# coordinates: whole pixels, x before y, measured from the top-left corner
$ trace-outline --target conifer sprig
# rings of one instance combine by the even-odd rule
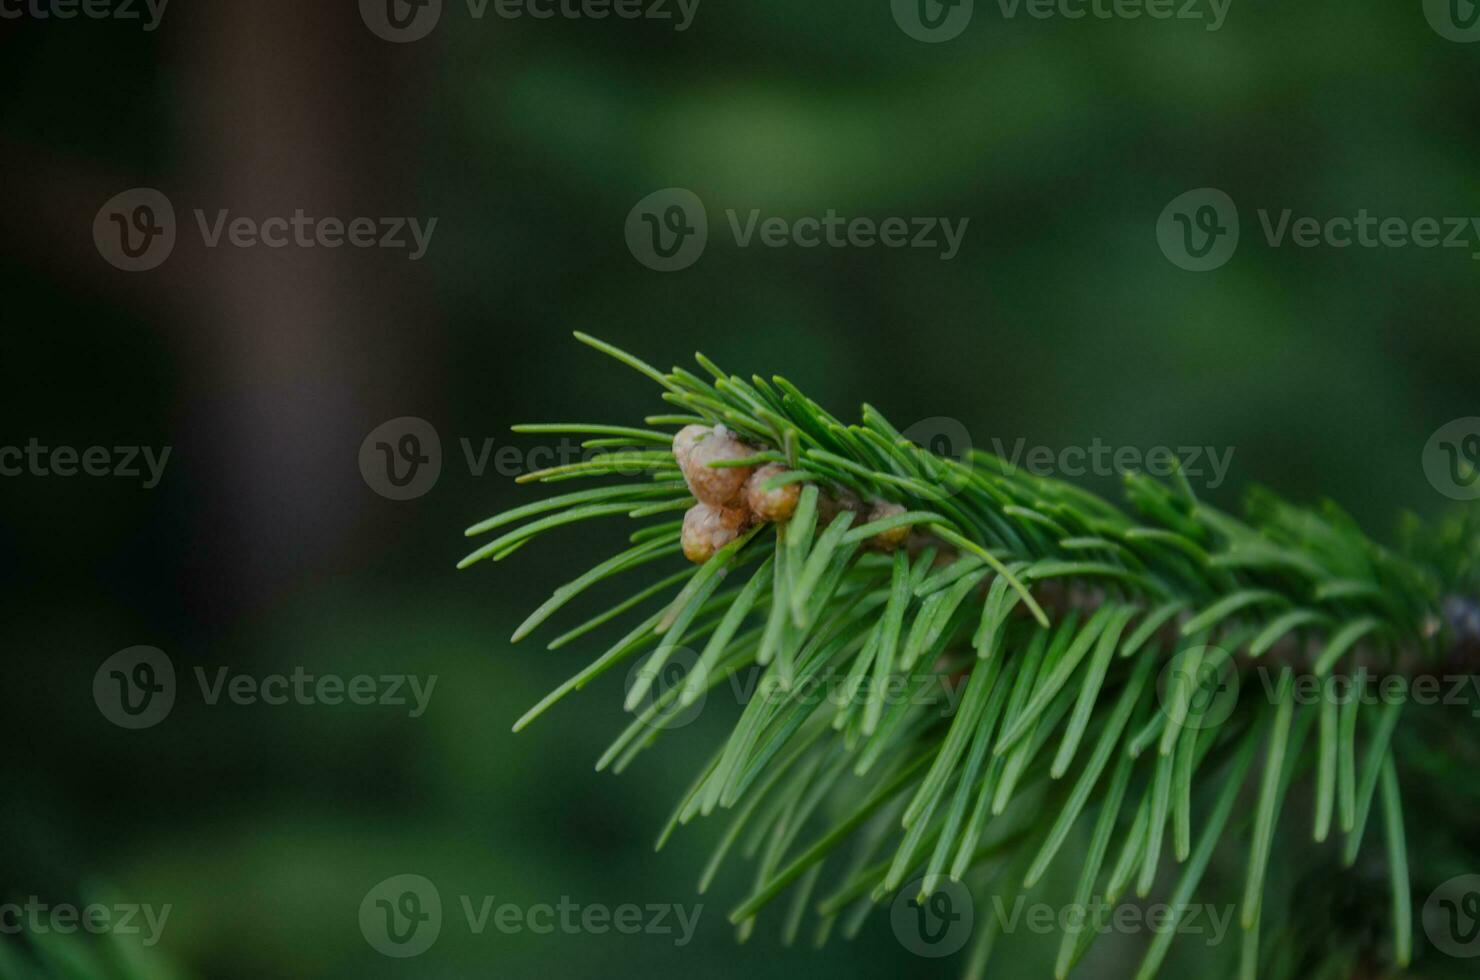
[[[513,633],[518,641],[595,585],[641,567],[658,578],[550,642],[556,649],[623,618],[632,621],[597,657],[514,723],[516,731],[615,666],[640,660],[625,705],[636,717],[597,762],[620,772],[708,692],[739,677],[758,677],[730,736],[683,794],[658,844],[695,817],[730,809],[732,821],[699,883],[703,891],[737,849],[757,864],[752,888],[730,916],[745,936],[773,899],[792,893],[782,930],[791,938],[808,908],[819,914],[818,937],[858,931],[869,909],[907,885],[923,896],[956,877],[979,897],[1012,896],[1036,884],[1084,824],[1089,836],[1073,901],[1121,901],[1131,885],[1143,897],[1174,871],[1173,897],[1190,900],[1219,844],[1248,853],[1240,913],[1242,974],[1260,974],[1260,913],[1273,851],[1295,845],[1279,816],[1296,774],[1314,776],[1317,800],[1310,835],[1317,845],[1337,830],[1348,866],[1366,843],[1385,856],[1393,881],[1391,960],[1404,965],[1411,952],[1406,855],[1394,735],[1401,713],[1392,705],[1295,703],[1293,670],[1324,677],[1362,669],[1403,678],[1439,669],[1467,639],[1445,596],[1476,594],[1480,525],[1473,512],[1437,529],[1408,520],[1401,553],[1376,545],[1334,503],[1304,510],[1258,490],[1240,519],[1202,502],[1178,473],[1168,485],[1139,474],[1126,477],[1125,509],[1059,480],[1029,474],[984,451],[951,460],[912,444],[871,405],[855,425],[839,421],[782,377],[741,379],[697,355],[706,378],[678,367],[666,374],[601,340],[575,335],[654,381],[674,410],[646,418],[645,426],[565,424],[515,427],[523,433],[578,433],[603,452],[589,460],[524,475],[522,483],[619,476],[620,481],[531,503],[469,527],[470,538],[501,531],[458,564],[504,559],[538,535],[589,519],[625,517],[639,522],[626,548],[564,584]],[[699,424],[752,447],[708,466],[767,469],[761,492],[800,484],[786,521],[746,525],[695,568],[668,568],[688,546],[674,512],[696,504],[667,430]],[[1064,977],[1097,935],[1083,928],[1065,934],[1055,972]],[[655,680],[681,649],[698,650],[683,681],[659,690]],[[1170,930],[1149,946],[1139,976],[1154,976],[1167,952]],[[982,927],[968,969],[983,970],[995,930]],[[1271,694],[1247,677],[1261,663],[1280,677]],[[877,504],[879,517],[827,502],[846,498]],[[883,540],[905,546],[881,553],[869,546]],[[1383,827],[1367,839],[1374,808]]]

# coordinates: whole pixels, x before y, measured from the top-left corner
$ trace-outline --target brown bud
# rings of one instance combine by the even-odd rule
[[[820,492],[817,503],[818,525],[819,529],[827,527],[841,512],[850,511],[855,514],[854,525],[861,523],[855,516],[864,514],[865,507],[856,494],[844,488],[836,497],[824,490]]]
[[[699,564],[706,562],[721,548],[735,539],[749,522],[749,513],[742,508],[721,508],[698,502],[686,512],[682,530],[682,548],[685,555],[690,561]]]
[[[778,522],[789,520],[795,511],[801,492],[801,484],[793,482],[770,490],[763,489],[763,485],[768,479],[789,471],[779,463],[768,463],[756,469],[747,482],[745,490],[746,502],[754,518],[761,521]]]
[[[732,507],[741,503],[745,484],[752,472],[752,467],[709,467],[710,462],[745,458],[755,454],[755,450],[738,439],[722,426],[712,429],[697,424],[687,426],[676,434],[673,441],[673,452],[689,489],[699,501],[718,507]]]
[[[869,541],[871,546],[884,551],[893,551],[906,542],[911,530],[911,525],[904,525],[875,534]],[[868,521],[872,522],[905,512],[906,508],[901,505],[881,500],[874,502],[868,516]]]

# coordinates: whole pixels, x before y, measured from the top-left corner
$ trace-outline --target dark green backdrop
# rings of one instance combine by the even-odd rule
[[[452,0],[429,38],[393,45],[370,32],[353,3],[255,3],[170,5],[155,31],[118,20],[0,19],[0,365],[0,445],[173,447],[162,481],[26,475],[0,478],[0,621],[4,644],[0,897],[80,903],[100,889],[174,908],[157,950],[183,974],[204,977],[953,975],[960,964],[911,957],[878,915],[855,943],[781,951],[774,912],[742,947],[722,919],[747,882],[736,873],[707,894],[696,940],[683,949],[661,936],[470,935],[455,923],[417,960],[382,958],[362,939],[356,913],[367,888],[402,871],[432,877],[449,906],[460,893],[514,902],[687,902],[719,825],[692,826],[655,857],[652,838],[731,715],[709,710],[618,779],[590,768],[621,722],[619,678],[584,692],[517,737],[511,721],[598,649],[506,642],[525,610],[618,542],[615,529],[573,534],[459,574],[463,526],[540,492],[468,467],[459,440],[535,447],[507,430],[517,420],[636,420],[662,408],[651,385],[570,339],[581,328],[668,366],[701,349],[733,371],[785,374],[843,416],[867,399],[901,425],[938,415],[961,420],[979,444],[1233,447],[1231,475],[1208,495],[1230,505],[1256,480],[1302,500],[1330,493],[1383,533],[1403,506],[1433,515],[1447,502],[1425,480],[1419,457],[1438,425],[1475,412],[1479,280],[1470,249],[1269,247],[1255,214],[1458,216],[1480,213],[1480,47],[1441,38],[1418,4],[1233,2],[1219,31],[1202,21],[1011,16],[982,0],[959,38],[932,45],[907,36],[885,2],[701,3],[687,31],[655,20],[474,17]],[[187,679],[195,666],[249,673],[436,673],[440,681],[423,717],[385,706],[206,705]],[[382,249],[203,247],[191,210],[263,217],[302,208],[312,214],[438,217],[425,258]],[[767,214],[969,218],[957,257],[920,249],[736,246],[727,209]],[[176,250],[159,269],[129,274],[104,263],[91,238],[94,216],[109,197],[138,185],[160,189],[180,215]],[[140,643],[165,650],[183,681],[171,716],[140,732],[111,725],[92,701],[93,672],[114,652]],[[382,421],[411,414],[441,433],[444,471],[430,493],[398,503],[370,491],[356,466],[361,440]],[[1202,186],[1223,189],[1239,207],[1243,237],[1231,261],[1208,273],[1181,270],[1158,249],[1156,219],[1174,196]],[[687,270],[652,272],[629,253],[623,223],[640,198],[669,186],[691,189],[708,208],[709,247]],[[1129,938],[1102,947],[1086,972],[1120,977],[1138,944]],[[1041,976],[1043,951],[1023,939],[1003,968]]]

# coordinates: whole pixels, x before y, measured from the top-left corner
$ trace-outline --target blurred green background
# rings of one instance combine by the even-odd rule
[[[572,328],[591,332],[668,367],[702,350],[733,372],[783,373],[845,418],[867,399],[901,426],[936,415],[962,420],[978,444],[1234,447],[1230,480],[1207,495],[1230,506],[1253,480],[1302,500],[1329,493],[1382,533],[1402,506],[1433,515],[1447,502],[1425,482],[1419,454],[1438,425],[1474,412],[1479,280],[1469,249],[1270,248],[1260,237],[1256,208],[1313,216],[1480,214],[1478,51],[1438,36],[1417,3],[1306,6],[1234,0],[1225,22],[1011,16],[982,1],[959,38],[927,45],[901,31],[887,2],[701,4],[687,31],[658,20],[475,17],[451,0],[427,39],[392,45],[368,30],[353,2],[170,5],[156,30],[117,20],[0,19],[0,184],[1,444],[173,446],[158,488],[121,478],[0,477],[0,613],[6,650],[0,897],[81,903],[98,889],[174,908],[157,953],[196,977],[683,976],[694,977],[954,975],[961,963],[914,958],[893,939],[885,910],[852,942],[782,950],[777,909],[739,946],[723,917],[749,884],[739,865],[701,900],[693,888],[721,824],[699,822],[654,856],[656,831],[734,715],[719,708],[661,743],[618,779],[590,767],[622,723],[617,676],[574,697],[516,737],[511,722],[604,645],[508,644],[523,614],[622,540],[618,527],[569,532],[494,565],[454,573],[465,525],[541,493],[467,466],[459,440],[535,447],[507,430],[514,421],[636,421],[663,408],[652,384],[570,340]],[[442,891],[521,903],[705,903],[695,941],[680,949],[667,936],[470,934],[452,915],[434,949],[410,961],[380,957],[359,934],[358,904],[375,882],[405,871],[429,876]],[[190,209],[263,217],[303,208],[313,215],[437,216],[426,258],[373,249],[202,247]],[[386,706],[206,705],[186,679],[195,669],[438,675],[425,716]],[[912,248],[738,248],[727,232],[725,212],[970,219],[959,256]],[[102,202],[137,185],[163,190],[180,214],[180,243],[160,269],[130,275],[102,261],[90,233]],[[183,682],[171,717],[141,732],[115,728],[93,705],[91,679],[104,658],[136,643],[166,650]],[[1156,217],[1178,193],[1220,187],[1240,206],[1244,238],[1228,265],[1201,275],[1175,267],[1157,248]],[[710,245],[695,265],[672,274],[648,270],[627,249],[623,222],[640,198],[667,186],[692,189],[709,209]],[[355,462],[367,432],[405,414],[431,421],[444,443],[442,478],[424,497],[397,503],[370,491]],[[1085,973],[1121,977],[1140,944],[1120,937],[1097,951]],[[1001,975],[1043,976],[1047,946],[1018,937]]]

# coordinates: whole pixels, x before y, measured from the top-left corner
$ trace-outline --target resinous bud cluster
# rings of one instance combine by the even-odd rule
[[[716,465],[751,459],[760,451],[741,440],[723,426],[710,427],[694,424],[681,429],[673,439],[673,452],[685,480],[697,503],[686,512],[682,532],[682,548],[687,559],[701,564],[755,523],[782,523],[792,518],[803,488],[797,481],[768,488],[768,482],[790,471],[782,463],[769,462],[758,466]],[[818,525],[825,526],[845,509],[872,521],[905,511],[900,505],[878,500],[869,506],[847,490],[836,496],[823,492],[818,499]],[[906,541],[911,528],[904,526],[876,534],[869,544],[884,550],[894,550]]]

